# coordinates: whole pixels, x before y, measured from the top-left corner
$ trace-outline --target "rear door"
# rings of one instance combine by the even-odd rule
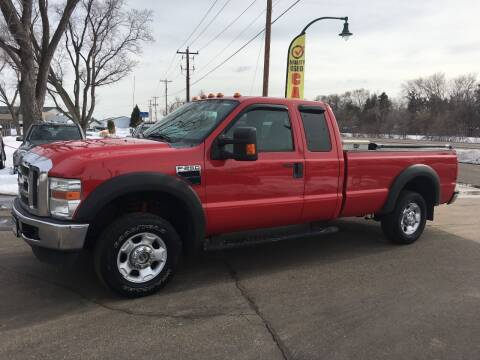
[[[342,169],[343,163],[339,157],[335,141],[333,119],[329,118],[329,114],[320,106],[304,106],[300,105],[297,113],[300,119],[300,123],[303,129],[302,134],[305,138],[305,184],[304,207],[302,218],[302,222],[306,222],[332,219],[338,214],[341,204],[342,197],[341,186]]]
[[[300,145],[301,139],[298,135],[298,123],[292,121],[292,112],[284,105],[262,105],[255,104],[245,108],[221,133],[231,137],[235,128],[248,126],[257,128],[258,161],[211,160],[207,153],[206,166],[206,183],[208,226],[208,233],[223,233],[233,231],[293,224],[300,221],[303,203],[304,179],[303,175],[304,161]]]

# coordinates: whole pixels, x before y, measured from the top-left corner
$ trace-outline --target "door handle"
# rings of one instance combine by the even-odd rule
[[[296,162],[292,163],[285,163],[284,162],[283,167],[288,168],[293,168],[293,178],[303,178],[303,172],[304,174],[303,168],[304,170],[304,164],[299,162]]]

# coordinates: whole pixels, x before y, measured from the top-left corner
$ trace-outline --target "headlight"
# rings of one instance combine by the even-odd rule
[[[50,213],[53,217],[64,219],[71,219],[80,203],[81,193],[81,181],[76,179],[49,178],[50,195],[49,199]]]

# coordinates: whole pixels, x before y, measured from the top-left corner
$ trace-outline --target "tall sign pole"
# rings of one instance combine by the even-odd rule
[[[272,0],[267,0],[266,21],[265,31],[264,62],[263,83],[263,87],[262,96],[268,96],[269,84],[269,76],[270,54],[271,30],[272,5]]]

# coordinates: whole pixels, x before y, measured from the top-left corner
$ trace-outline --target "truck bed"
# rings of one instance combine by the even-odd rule
[[[389,190],[394,180],[403,170],[412,165],[421,164],[427,165],[433,168],[441,179],[440,190],[440,203],[447,203],[456,186],[458,167],[455,150],[448,147],[443,148],[394,146],[390,148],[377,147],[377,150],[344,150],[344,167],[343,202],[340,216],[345,217],[379,213],[387,198]]]

